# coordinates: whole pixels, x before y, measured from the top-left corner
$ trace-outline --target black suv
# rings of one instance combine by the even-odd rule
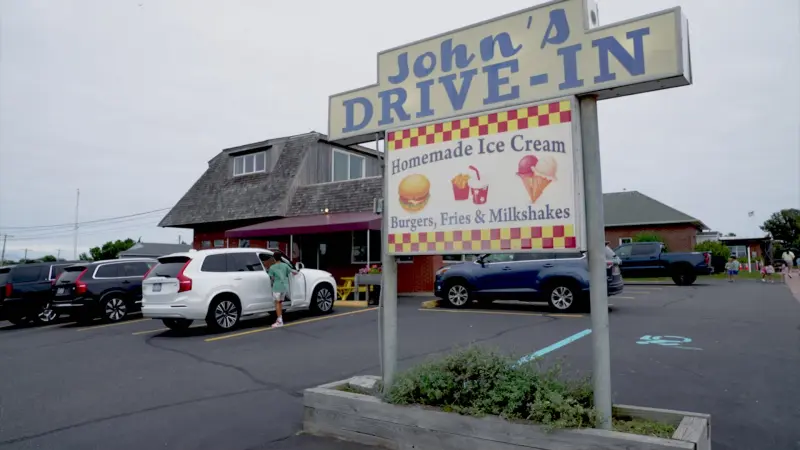
[[[142,292],[142,281],[147,272],[159,262],[153,259],[136,258],[122,259],[80,263],[67,267],[52,286],[52,310],[68,314],[79,322],[89,322],[98,317],[107,322],[117,322],[123,320],[131,313],[141,310]]]
[[[52,323],[59,315],[48,307],[52,291],[51,286],[54,281],[63,271],[67,267],[76,263],[67,261],[24,264],[0,268],[0,314],[7,320],[16,325],[21,325],[33,321],[38,324]]]

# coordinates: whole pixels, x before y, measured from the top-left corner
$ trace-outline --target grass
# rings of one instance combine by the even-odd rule
[[[663,438],[670,439],[676,430],[677,426],[649,420],[626,418],[614,418],[612,424],[614,431]]]

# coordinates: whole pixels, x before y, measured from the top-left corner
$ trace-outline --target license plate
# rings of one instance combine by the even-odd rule
[[[160,284],[153,284],[153,292],[160,292],[162,287],[163,286],[159,283]]]
[[[57,290],[57,294],[55,295],[65,295],[66,293],[66,288],[58,288]]]

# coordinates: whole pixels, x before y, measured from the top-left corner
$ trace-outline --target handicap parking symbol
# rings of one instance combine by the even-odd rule
[[[654,344],[654,345],[691,350],[702,350],[701,348],[693,347],[688,347],[684,345],[692,342],[691,338],[681,336],[655,335],[646,335],[639,338],[636,344],[643,345]]]

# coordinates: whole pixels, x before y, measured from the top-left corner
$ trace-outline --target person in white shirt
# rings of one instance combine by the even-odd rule
[[[785,264],[784,269],[784,273],[788,278],[792,278],[791,271],[793,265],[793,261],[795,258],[795,256],[791,250],[787,250],[782,253],[782,258]]]

